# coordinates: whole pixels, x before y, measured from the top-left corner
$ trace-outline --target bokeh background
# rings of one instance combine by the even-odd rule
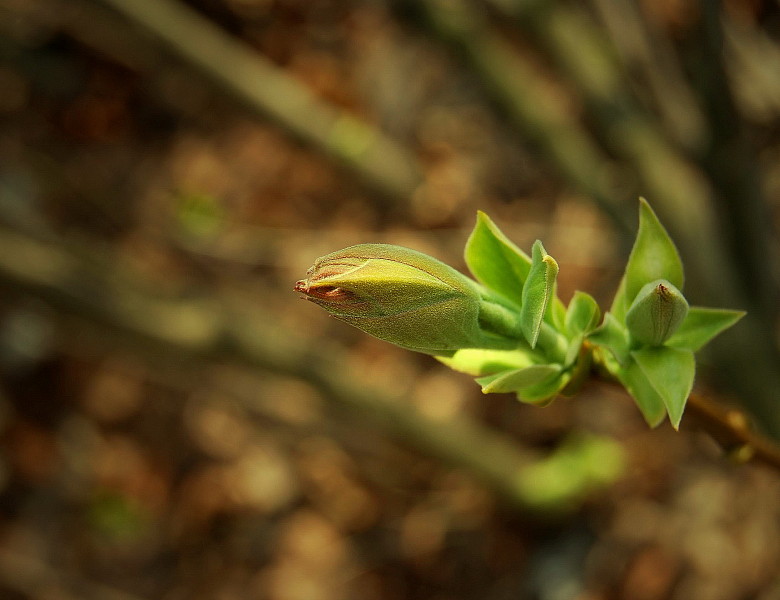
[[[780,6],[772,0],[588,0],[0,0],[0,598],[11,600],[342,600],[602,600],[775,600],[780,598],[780,477],[775,469],[736,462],[690,419],[677,434],[666,424],[651,431],[621,389],[595,384],[544,409],[521,405],[510,395],[483,396],[470,378],[449,371],[430,357],[404,352],[336,321],[291,291],[316,257],[350,244],[375,240],[415,247],[463,269],[461,251],[478,209],[484,210],[524,249],[539,237],[560,265],[559,292],[564,300],[583,288],[608,307],[631,245],[640,194],[650,200],[678,243],[687,269],[687,295],[697,304],[748,309],[750,315],[702,356],[697,391],[714,402],[742,407],[757,429],[780,438],[780,372],[777,313],[777,227],[780,216]]]

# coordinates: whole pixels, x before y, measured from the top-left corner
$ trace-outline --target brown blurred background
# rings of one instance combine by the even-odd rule
[[[687,295],[697,304],[747,309],[751,315],[701,357],[697,388],[713,401],[743,406],[758,429],[780,438],[780,371],[777,318],[777,227],[780,216],[780,6],[771,1],[291,0],[0,0],[0,598],[11,600],[109,599],[428,600],[779,599],[780,590],[780,476],[768,467],[736,463],[690,420],[676,434],[667,424],[650,431],[624,392],[595,384],[544,409],[519,404],[511,395],[482,395],[471,378],[451,372],[434,360],[370,338],[297,299],[292,287],[317,256],[356,242],[379,241],[411,246],[463,269],[461,253],[477,209],[485,210],[524,249],[539,237],[560,265],[559,292],[564,301],[581,288],[608,306],[633,238],[638,195],[648,197],[679,245],[687,270]]]

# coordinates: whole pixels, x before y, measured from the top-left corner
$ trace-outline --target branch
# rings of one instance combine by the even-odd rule
[[[469,65],[482,81],[490,96],[513,126],[545,151],[562,174],[593,200],[609,215],[623,227],[628,227],[623,208],[611,188],[607,174],[613,163],[594,142],[556,90],[551,87],[534,64],[493,31],[487,22],[484,12],[476,9],[467,0],[450,0],[443,2],[432,0],[396,0],[409,12],[421,12],[422,20],[442,39],[461,53]]]
[[[751,460],[762,463],[780,471],[780,446],[772,440],[762,435],[753,429],[747,416],[739,410],[722,406],[713,402],[703,395],[699,394],[691,394],[688,399],[686,410],[686,418],[690,418],[696,425],[708,434],[737,460],[744,462]]]
[[[652,20],[647,19],[638,3],[615,0],[590,0],[605,31],[586,25],[605,42],[612,42],[620,59],[620,65],[613,64],[613,69],[622,75],[630,73],[631,79],[649,92],[648,97],[640,100],[646,105],[650,99],[657,113],[665,135],[688,152],[696,152],[707,139],[706,124],[693,92],[688,84],[682,62],[677,54],[673,43]],[[620,96],[627,95],[631,85],[622,77]]]
[[[377,128],[345,111],[333,107],[318,98],[304,85],[288,75],[269,60],[223,32],[215,25],[184,4],[175,0],[100,0],[161,41],[181,59],[198,69],[204,76],[241,101],[256,114],[272,120],[300,139],[339,161],[375,190],[396,201],[406,201],[422,182],[421,168],[415,157],[399,144],[381,133]]]
[[[751,425],[749,418],[740,410],[715,403],[702,394],[692,393],[688,397],[681,429],[687,429],[689,425],[706,433],[737,461],[742,462],[754,461],[780,471],[780,444],[756,431]],[[623,385],[609,374],[604,371],[594,371],[593,375],[597,380],[619,388],[622,392],[627,393]]]

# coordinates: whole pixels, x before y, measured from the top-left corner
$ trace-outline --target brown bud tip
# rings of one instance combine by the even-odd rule
[[[300,280],[295,283],[294,291],[305,294],[306,299],[315,301],[319,300],[335,304],[347,301],[353,301],[356,297],[355,293],[341,287],[330,285],[313,285],[314,278],[306,280]]]

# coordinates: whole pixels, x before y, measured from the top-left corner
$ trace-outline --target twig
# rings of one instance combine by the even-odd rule
[[[397,0],[411,11],[421,11],[423,19],[436,34],[460,52],[483,82],[491,97],[514,127],[545,151],[562,174],[584,192],[623,227],[628,227],[625,212],[609,185],[608,171],[612,167],[611,162],[591,138],[556,92],[545,82],[536,65],[514,50],[508,42],[493,32],[482,13],[465,0],[449,0],[443,3],[432,0]]]
[[[716,403],[700,393],[691,393],[688,398],[681,429],[688,429],[689,425],[700,429],[711,437],[727,452],[740,462],[759,462],[780,471],[780,444],[761,434],[752,427],[750,420],[743,411]],[[605,372],[594,372],[595,377],[600,381],[625,391],[621,383]]]
[[[705,3],[702,7],[697,26],[692,33],[691,46],[696,49],[690,53],[696,65],[696,88],[709,128],[709,143],[702,150],[700,162],[718,192],[714,198],[724,222],[728,223],[723,246],[728,249],[734,263],[740,266],[737,272],[738,282],[748,293],[746,308],[768,322],[776,318],[778,296],[775,279],[766,275],[776,271],[777,261],[770,249],[771,223],[771,211],[764,194],[756,153],[750,145],[733,97],[732,86],[726,72],[723,24],[720,3]],[[775,356],[780,361],[780,353]]]
[[[748,417],[740,410],[719,405],[700,394],[691,394],[688,399],[685,418],[689,418],[738,460],[760,462],[780,471],[780,447],[770,439],[762,435],[752,428]]]
[[[266,118],[270,118],[296,136],[340,161],[376,190],[397,201],[409,199],[422,180],[421,169],[415,157],[399,144],[382,134],[377,128],[345,111],[334,108],[318,98],[305,86],[291,77],[264,57],[220,30],[212,23],[184,4],[175,0],[99,0],[119,12],[167,45],[177,56],[197,68],[208,78],[243,102],[249,109]]]
[[[618,0],[590,0],[606,30],[599,29],[583,16],[576,19],[576,27],[589,33],[584,38],[592,38],[594,50],[600,53],[597,64],[606,63],[609,67],[602,69],[614,73],[610,78],[615,83],[601,100],[613,105],[626,102],[636,110],[636,102],[631,95],[626,79],[617,75],[628,73],[650,92],[654,106],[660,114],[660,122],[666,135],[690,152],[697,152],[703,145],[707,135],[705,122],[689,84],[686,80],[681,62],[675,54],[673,45],[641,12],[641,8],[637,3]],[[617,60],[607,48],[611,41],[620,59],[620,65],[616,64]],[[555,13],[570,12],[575,8],[556,5]],[[643,98],[644,104],[648,103],[649,98]]]

